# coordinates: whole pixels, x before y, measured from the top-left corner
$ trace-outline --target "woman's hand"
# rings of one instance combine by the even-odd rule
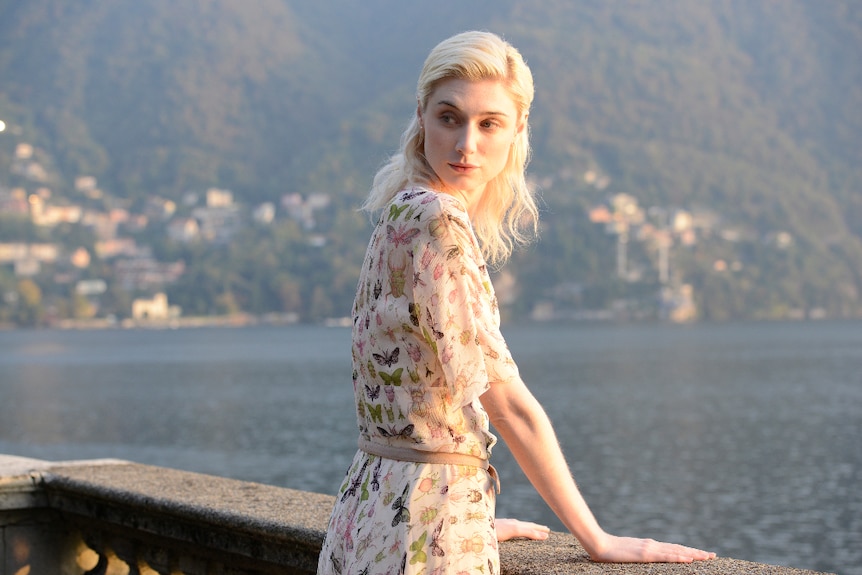
[[[495,527],[498,541],[505,541],[513,538],[520,537],[536,540],[542,540],[547,539],[550,531],[549,527],[531,522],[526,522],[515,519],[503,518],[497,518],[495,521]]]
[[[594,550],[591,554],[592,559],[599,562],[644,563],[652,562],[689,563],[695,561],[714,559],[717,554],[679,545],[655,541],[651,539],[643,539],[606,535],[599,549]]]

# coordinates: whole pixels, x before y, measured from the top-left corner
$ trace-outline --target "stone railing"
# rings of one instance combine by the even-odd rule
[[[333,500],[330,496],[114,460],[85,461],[57,463],[0,455],[0,575],[168,574],[172,575],[215,574],[313,574]],[[500,544],[502,573],[516,575],[601,573],[644,574],[745,574],[802,575],[813,572],[746,562],[723,558],[691,565],[605,565],[592,563],[572,536],[555,533],[545,542],[511,541]]]

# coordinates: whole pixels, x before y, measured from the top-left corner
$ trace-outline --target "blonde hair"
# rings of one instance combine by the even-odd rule
[[[455,35],[437,45],[427,57],[417,83],[417,98],[422,111],[426,108],[429,98],[439,83],[452,78],[474,81],[493,79],[504,83],[515,104],[524,126],[511,147],[506,165],[499,175],[488,183],[472,219],[472,224],[486,260],[493,264],[503,263],[509,256],[515,245],[525,243],[534,237],[538,226],[538,209],[525,178],[525,171],[530,155],[528,116],[534,93],[532,74],[518,51],[498,36],[488,32],[472,31]],[[424,156],[424,131],[420,129],[419,117],[415,114],[401,137],[400,149],[375,175],[369,196],[361,207],[367,211],[381,210],[399,191],[412,184],[434,185],[438,178]]]

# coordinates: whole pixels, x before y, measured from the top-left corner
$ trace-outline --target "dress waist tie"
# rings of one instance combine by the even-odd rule
[[[398,447],[372,442],[360,436],[358,442],[359,449],[369,454],[395,460],[422,463],[444,464],[477,467],[486,470],[495,482],[497,495],[501,491],[499,476],[494,466],[490,464],[489,460],[480,457],[462,453],[435,452],[418,450],[407,447]]]

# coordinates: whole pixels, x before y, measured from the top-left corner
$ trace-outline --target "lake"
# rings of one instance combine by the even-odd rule
[[[685,326],[566,323],[505,325],[504,332],[525,380],[548,411],[578,483],[603,527],[614,533],[678,541],[741,559],[855,575],[862,575],[862,322],[767,322]],[[0,453],[52,460],[115,458],[333,494],[355,449],[356,430],[349,362],[349,329],[312,326],[164,330],[0,331]],[[503,480],[497,515],[540,521],[563,530],[514,463],[506,447],[499,443],[492,458]]]

